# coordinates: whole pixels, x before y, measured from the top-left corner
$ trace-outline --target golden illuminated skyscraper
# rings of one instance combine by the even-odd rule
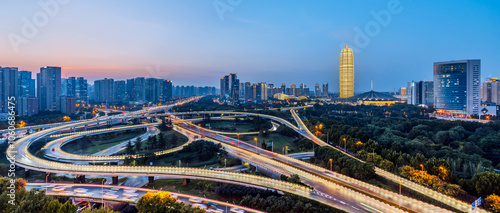
[[[340,94],[340,98],[348,98],[354,96],[354,69],[353,54],[352,49],[348,48],[346,44],[346,48],[341,50],[339,76]]]

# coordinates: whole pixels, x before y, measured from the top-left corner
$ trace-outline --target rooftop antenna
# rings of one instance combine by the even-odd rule
[[[373,92],[373,78],[371,78],[371,89]]]

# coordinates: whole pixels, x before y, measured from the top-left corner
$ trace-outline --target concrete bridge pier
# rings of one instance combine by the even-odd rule
[[[183,186],[185,186],[189,184],[190,183],[190,179],[186,178],[184,178],[183,181]]]
[[[148,185],[153,185],[154,183],[154,176],[148,176]]]
[[[25,172],[24,177],[27,178],[29,177],[31,172],[30,171],[29,169],[25,169]]]
[[[118,185],[118,175],[117,177],[116,175],[112,177],[112,185]]]
[[[81,175],[75,174],[74,181],[74,183],[84,183],[86,182],[85,175]]]

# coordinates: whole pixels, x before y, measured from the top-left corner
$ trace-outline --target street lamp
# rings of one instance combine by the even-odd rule
[[[343,140],[345,144],[345,152],[347,152],[346,149],[346,138],[343,138]]]
[[[333,171],[332,167],[333,161],[334,160],[330,158],[329,160],[330,164],[330,170]]]
[[[104,201],[103,197],[104,199],[104,195],[103,188],[105,179],[103,179],[102,182],[102,189],[101,193],[102,199],[103,208],[105,209],[105,205]]]
[[[255,149],[257,153],[257,137],[254,137],[255,143]]]

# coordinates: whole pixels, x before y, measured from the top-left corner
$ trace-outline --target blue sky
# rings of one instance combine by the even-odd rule
[[[37,32],[27,36],[23,34],[24,19],[34,23],[32,18],[37,17],[42,21],[45,11],[39,2],[49,2],[54,0],[35,1],[2,1],[3,11],[0,16],[0,66],[16,66],[24,70],[39,71],[39,67],[47,65],[63,66],[63,76],[84,76],[91,80],[107,77],[122,79],[138,76],[150,76],[170,79],[176,84],[189,84],[218,86],[220,77],[230,72],[237,72],[242,82],[265,82],[277,84],[304,83],[312,89],[315,83],[329,83],[331,91],[338,92],[338,71],[340,50],[346,43],[355,48],[355,91],[362,92],[370,89],[370,79],[374,78],[374,89],[380,91],[391,91],[405,85],[410,80],[432,80],[433,61],[468,59],[482,59],[482,78],[499,77],[500,71],[500,1],[440,1],[420,0],[294,1],[233,0],[149,1],[73,1],[61,5],[52,16],[48,15],[46,23],[36,25]],[[370,41],[357,46],[355,40],[358,35],[356,28],[367,34]],[[372,14],[390,13],[391,19],[386,23],[379,22]],[[28,42],[13,45],[12,36],[17,34]],[[226,6],[227,11],[220,16],[213,3]],[[391,7],[397,9],[396,13],[389,12]]]

